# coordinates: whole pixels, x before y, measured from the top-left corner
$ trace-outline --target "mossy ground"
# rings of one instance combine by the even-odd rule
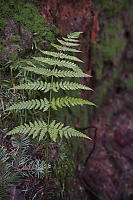
[[[7,0],[5,4],[5,2],[6,1],[2,0],[0,2],[0,11],[1,15],[0,22],[0,36],[1,34],[0,41],[1,46],[0,51],[0,55],[3,55],[4,53],[4,45],[2,44],[3,36],[3,32],[5,27],[8,23],[8,19],[11,18],[20,26],[24,29],[27,30],[28,30],[32,33],[33,37],[33,43],[37,45],[38,46],[43,40],[48,41],[48,43],[54,42],[55,38],[57,38],[60,34],[60,32],[58,28],[54,26],[52,26],[46,27],[46,21],[43,16],[41,16],[36,5],[37,3],[33,1],[33,3],[27,3],[27,1],[25,0],[17,0],[19,1],[11,0]],[[8,42],[17,43],[21,43],[22,41],[21,35],[17,35],[13,38],[9,38],[8,41]],[[19,54],[18,57],[16,58],[19,58]]]

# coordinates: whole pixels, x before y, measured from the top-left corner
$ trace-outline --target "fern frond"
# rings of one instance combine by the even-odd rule
[[[37,81],[35,82],[31,82],[23,84],[16,86],[15,86],[11,89],[20,89],[35,90],[41,90],[45,92],[45,93],[49,91],[50,89],[56,92],[58,92],[59,89],[68,90],[75,90],[79,89],[88,90],[92,90],[92,89],[84,85],[78,83],[65,81],[66,82],[60,81],[62,82],[55,82],[49,83],[41,81]]]
[[[71,39],[75,38],[78,38],[79,37],[81,33],[84,33],[82,32],[75,32],[67,35],[68,38],[73,38]]]
[[[67,68],[72,69],[75,71],[76,70],[80,70],[80,71],[82,70],[78,67],[79,66],[74,63],[68,61],[62,60],[53,59],[49,58],[39,57],[33,57],[34,59],[40,62],[46,63],[47,64],[56,66],[56,65],[60,67],[64,67],[63,66]]]
[[[92,105],[95,106],[95,104],[87,100],[84,100],[80,98],[69,97],[67,96],[62,98],[56,98],[58,99],[53,98],[51,102],[51,107],[55,110],[57,110],[57,107],[61,108],[63,107],[67,107],[79,105],[86,105],[84,104],[88,105]]]
[[[66,42],[62,40],[59,40],[58,38],[58,42],[63,45],[67,46],[71,46],[75,47],[80,45],[81,44],[75,43]]]
[[[26,123],[23,125],[18,126],[13,129],[6,134],[8,135],[12,135],[21,133],[22,134],[28,134],[30,137],[32,134],[33,139],[34,138],[40,135],[41,139],[43,139],[47,131],[47,127],[48,128],[46,123],[43,121],[36,121],[33,123],[29,122],[29,124],[26,124]],[[43,138],[42,136],[43,134]]]
[[[85,138],[90,139],[90,138],[81,132],[74,129],[69,126],[64,126],[64,124],[60,122],[58,123],[55,122],[55,119],[49,126],[43,121],[36,121],[33,123],[26,124],[18,126],[13,129],[6,134],[8,135],[12,135],[21,133],[22,134],[26,134],[30,136],[32,135],[33,138],[38,137],[40,142],[45,136],[47,132],[50,134],[50,138],[54,141],[56,142],[58,136],[60,136],[61,139],[63,136],[68,139],[70,137],[81,137]]]
[[[64,124],[60,122],[58,123],[56,123],[55,119],[49,126],[48,132],[49,132],[51,140],[54,140],[52,141],[56,142],[58,136],[60,136],[61,139],[63,136],[67,139],[71,137],[81,137],[85,138],[90,139],[89,137],[81,132],[76,130],[73,128],[69,126],[64,126]]]
[[[52,70],[48,69],[39,68],[27,67],[23,67],[23,69],[34,73],[47,76],[47,77],[51,76],[58,77],[91,77],[90,75],[86,74],[81,71],[74,72],[72,71],[59,70],[55,69]]]
[[[56,88],[57,92],[61,87],[61,89],[66,90],[75,90],[79,89],[88,90],[92,90],[92,89],[84,85],[78,83],[65,81],[66,82],[64,82],[60,81],[62,82],[53,82],[53,85],[52,83],[51,88]]]
[[[61,108],[64,107],[69,106],[67,107],[73,106],[86,104],[88,105],[92,105],[94,106],[95,104],[89,101],[78,98],[70,97],[65,96],[67,97],[63,98],[56,98],[58,99],[53,98],[50,104],[49,102],[46,98],[38,100],[39,99],[35,99],[31,100],[18,103],[11,106],[6,109],[7,111],[16,110],[28,109],[29,110],[33,109],[38,110],[36,109],[43,110],[43,112],[48,110],[49,107],[51,107],[55,110],[57,110],[57,107]]]
[[[78,42],[80,41],[75,39],[65,38],[63,37],[64,40],[70,42]]]
[[[43,111],[47,111],[50,106],[49,101],[45,98],[40,100],[36,99],[33,99],[31,100],[18,103],[11,106],[6,109],[7,111],[16,110],[29,109],[27,110],[36,109],[34,110],[39,109],[39,110],[43,109]]]
[[[56,48],[56,49],[60,51],[64,51],[75,52],[75,53],[78,52],[82,52],[76,49],[71,48],[58,45],[52,43],[51,45]]]
[[[48,51],[39,50],[44,54],[50,56],[56,57],[57,58],[66,59],[74,61],[82,62],[83,64],[83,61],[78,58],[77,57],[68,55],[63,53],[59,53]]]

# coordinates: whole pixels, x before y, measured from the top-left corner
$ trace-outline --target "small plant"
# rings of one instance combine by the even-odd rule
[[[92,89],[84,85],[74,82],[69,81],[69,78],[89,77],[89,75],[84,73],[75,62],[83,62],[78,58],[72,55],[69,55],[69,53],[74,53],[81,52],[75,48],[79,46],[78,39],[81,32],[75,32],[66,36],[63,40],[57,40],[62,45],[52,44],[52,46],[57,50],[56,52],[48,51],[41,51],[44,56],[40,57],[34,57],[29,61],[26,60],[26,66],[21,69],[40,75],[46,81],[39,80],[31,82],[21,84],[12,88],[12,89],[17,90],[31,90],[29,91],[37,90],[44,93],[49,93],[42,99],[34,99],[21,102],[14,104],[7,108],[7,111],[11,111],[14,110],[19,111],[23,109],[26,110],[42,110],[43,112],[47,112],[47,122],[40,119],[34,121],[34,122],[30,121],[29,123],[25,123],[21,125],[16,127],[12,130],[7,133],[7,135],[22,134],[26,134],[35,138],[39,141],[46,142],[46,186],[48,181],[49,145],[50,141],[54,142],[58,142],[60,137],[61,141],[64,136],[67,140],[72,137],[81,137],[85,138],[90,139],[88,136],[77,130],[69,126],[65,126],[62,122],[56,122],[56,120],[52,120],[51,109],[55,110],[62,109],[66,107],[74,106],[87,104],[88,105],[96,105],[91,102],[87,100],[82,99],[69,96],[55,98],[54,92],[58,92],[60,90],[76,90],[80,89],[87,90],[92,90]],[[63,70],[59,69],[62,66]]]
[[[8,147],[1,146],[0,149],[0,195],[3,196],[8,194],[11,187],[15,187],[24,181],[24,179],[33,175],[39,179],[44,177],[45,173],[45,165],[44,161],[38,160],[37,158],[34,162],[31,158],[29,153],[30,151],[30,146],[31,146],[29,137],[24,135],[17,135],[17,138],[16,136],[12,136],[11,139],[10,149],[6,148]]]

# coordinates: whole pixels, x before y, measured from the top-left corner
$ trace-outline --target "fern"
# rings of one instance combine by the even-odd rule
[[[56,122],[55,120],[51,121],[51,108],[55,110],[59,108],[81,105],[87,104],[85,105],[96,106],[92,102],[80,98],[76,98],[69,96],[55,98],[55,97],[52,91],[57,92],[60,90],[75,90],[79,89],[92,90],[92,89],[82,84],[76,83],[77,82],[66,81],[62,78],[76,78],[85,77],[87,78],[91,76],[83,72],[75,62],[83,62],[79,58],[68,54],[72,53],[81,52],[75,48],[79,45],[78,38],[81,32],[74,32],[76,33],[69,34],[64,38],[57,41],[62,45],[55,44],[51,44],[56,50],[56,52],[45,51],[39,50],[43,53],[41,57],[34,57],[29,61],[26,60],[26,67],[19,67],[23,70],[40,75],[43,79],[46,78],[46,81],[36,81],[30,82],[16,86],[12,89],[31,90],[39,90],[45,92],[43,93],[49,92],[49,98],[39,99],[34,99],[21,102],[14,104],[7,108],[7,111],[16,110],[20,110],[24,109],[31,110],[31,109],[38,110],[44,112],[48,112],[48,117],[47,122],[39,119],[33,122],[25,123],[21,125],[16,127],[8,132],[7,135],[22,134],[26,134],[34,138],[39,139],[37,141],[46,140],[46,183],[48,179],[48,147],[49,140],[56,142],[60,138],[64,138],[68,139],[72,137],[82,137],[87,139],[91,139],[88,136],[81,132],[76,130],[70,126],[66,126],[60,122]],[[55,80],[59,77],[63,79],[60,81]],[[59,69],[61,66],[63,70]]]
[[[54,57],[55,58],[43,57],[33,57],[33,61],[35,60],[39,62],[40,63],[45,63],[50,66],[55,66],[52,70],[47,68],[46,66],[40,67],[36,66],[36,63],[31,61],[26,61],[26,63],[31,66],[25,67],[23,67],[23,69],[40,75],[48,77],[52,77],[50,82],[49,83],[41,81],[33,82],[14,87],[14,89],[19,89],[40,90],[44,90],[44,92],[50,92],[50,99],[49,100],[45,98],[43,99],[34,99],[22,102],[12,105],[8,108],[7,107],[7,111],[16,110],[28,109],[29,110],[33,109],[38,110],[43,110],[43,112],[48,110],[51,108],[55,110],[58,108],[68,107],[73,106],[86,104],[95,106],[93,105],[96,105],[89,101],[78,98],[68,97],[68,96],[60,98],[60,97],[56,99],[55,98],[51,96],[52,95],[51,91],[54,90],[52,91],[58,92],[59,89],[68,90],[82,89],[91,90],[90,88],[81,84],[76,83],[67,81],[55,82],[53,80],[54,77],[88,77],[90,76],[82,72],[78,65],[73,62],[67,61],[67,59],[71,59],[73,61],[77,61],[78,59],[79,63],[81,61],[74,56],[72,56],[59,52],[60,53],[46,51],[42,51],[43,54]],[[8,133],[9,134],[24,133],[30,135],[34,134],[33,135],[35,138],[38,134],[42,134],[44,136],[40,136],[41,140],[46,135],[44,134],[48,131],[46,127],[50,125],[49,124],[47,125],[43,122],[37,121],[34,123],[30,123],[30,125],[25,124],[18,127],[17,127]],[[74,32],[76,33],[68,34],[66,39],[62,38],[65,40],[67,39],[67,41],[59,40],[58,41],[63,46],[52,44],[52,45],[59,50],[73,52],[79,52],[79,50],[71,48],[77,46],[78,46],[77,41],[77,37],[78,38],[81,32]],[[68,71],[64,70],[58,70],[58,66],[61,67],[69,68],[72,69]],[[79,135],[84,137],[84,136],[81,132]],[[68,134],[64,134],[65,137],[68,137]],[[55,139],[54,134],[52,134],[52,135],[55,141]],[[42,125],[45,130],[42,131]],[[72,135],[70,131],[69,136]],[[65,47],[65,46],[69,46],[70,47]],[[56,136],[56,132],[55,130],[55,134]],[[78,136],[78,132],[77,135],[75,136]]]
[[[59,98],[52,97],[52,90],[56,92],[60,89],[65,90],[71,90],[82,89],[91,90],[91,88],[81,84],[73,82],[68,81],[54,82],[53,78],[64,77],[88,77],[90,76],[81,71],[78,65],[73,62],[76,61],[83,62],[75,56],[69,56],[71,55],[59,52],[42,51],[43,55],[50,56],[54,58],[44,57],[33,57],[33,61],[25,61],[29,66],[22,68],[25,70],[48,77],[51,77],[51,82],[45,82],[41,81],[31,82],[19,85],[14,87],[14,89],[41,90],[45,92],[50,92],[50,99],[45,98],[43,99],[34,99],[14,104],[7,108],[7,111],[27,109],[28,110],[34,109],[35,110],[41,110],[44,112],[51,108],[55,110],[59,108],[74,106],[87,104],[92,106],[96,105],[87,100],[84,100],[80,98],[68,97],[70,96],[62,97],[57,97]],[[61,134],[56,133],[61,131],[61,125],[58,127],[59,131],[56,129],[48,129],[48,127],[51,127],[49,119],[48,125],[46,122],[36,121],[34,123],[30,122],[29,125],[25,124],[17,127],[10,131],[9,131],[8,135],[20,133],[31,135],[35,137],[39,136],[39,140],[43,139],[48,131],[52,140],[56,141],[57,138],[56,135],[61,136]],[[59,44],[60,42],[62,46],[53,44],[52,45],[59,50],[73,52],[79,52],[79,50],[71,48],[78,46],[78,38],[81,32],[75,32],[66,36],[68,37],[63,40],[58,40]],[[70,136],[80,136],[87,137],[82,133],[73,131],[69,127],[65,130],[70,130],[68,134],[62,134],[67,138]],[[43,63],[47,64],[46,66],[38,67],[35,61],[39,63]],[[70,68],[72,70],[59,70],[58,67]],[[49,69],[47,65],[55,67],[53,69]],[[62,130],[66,129],[64,127]],[[67,60],[72,60],[70,61]]]

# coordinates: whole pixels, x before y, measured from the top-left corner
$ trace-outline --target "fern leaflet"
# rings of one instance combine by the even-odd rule
[[[68,46],[79,46],[81,44],[74,43],[66,42],[62,40],[59,40],[58,38],[58,42],[63,45]]]
[[[62,38],[66,41],[73,42],[78,42],[80,41],[75,39],[65,38],[64,37]]]
[[[74,52],[77,53],[82,51],[76,49],[62,46],[58,45],[52,43],[51,45],[57,49],[57,50],[62,51]]]
[[[49,91],[50,90],[54,90],[52,91],[57,92],[60,90],[58,89],[67,90],[75,90],[79,89],[86,90],[92,90],[92,89],[84,85],[78,83],[65,81],[63,82],[64,81],[58,82],[54,82],[50,83],[41,81],[38,81],[34,82],[30,82],[16,86],[15,86],[11,89],[18,89],[37,90],[41,90],[45,92],[45,93]]]
[[[82,70],[78,67],[79,66],[74,63],[68,61],[62,60],[61,61],[59,60],[49,58],[39,57],[34,57],[35,60],[42,62],[47,64],[57,66],[55,65],[62,67],[64,67],[62,66],[75,70],[73,71],[80,70],[80,71]]]
[[[81,33],[84,33],[82,32],[75,32],[67,35],[68,38],[73,38],[71,39],[75,38],[78,38],[79,37]]]
[[[69,54],[59,53],[54,52],[39,50],[44,54],[50,56],[56,57],[57,58],[66,59],[74,61],[81,62],[83,63],[83,61],[78,58],[77,57],[68,55]]]
[[[54,69],[53,70],[40,68],[27,67],[23,67],[24,70],[30,71],[37,74],[43,75],[49,77],[49,76],[60,77],[89,77],[91,76],[80,71],[75,72],[71,71],[60,70]]]

